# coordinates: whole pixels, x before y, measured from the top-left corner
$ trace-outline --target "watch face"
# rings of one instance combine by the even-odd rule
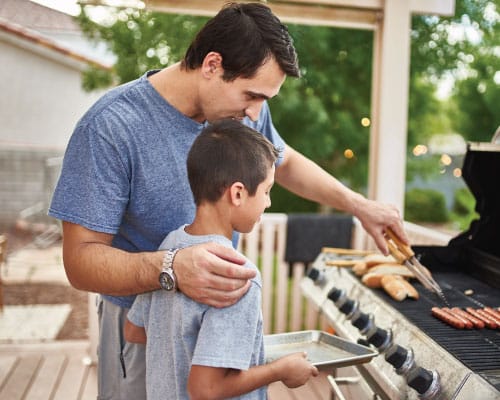
[[[164,290],[170,291],[175,287],[175,283],[172,276],[167,272],[161,272],[159,277],[160,285]]]

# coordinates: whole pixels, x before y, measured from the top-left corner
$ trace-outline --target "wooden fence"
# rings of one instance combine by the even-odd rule
[[[301,263],[294,263],[290,266],[285,260],[285,251],[288,214],[274,213],[266,213],[250,233],[241,235],[238,249],[256,265],[260,268],[263,284],[263,294],[262,303],[264,323],[264,333],[268,334],[319,328],[328,330],[327,322],[319,317],[316,308],[302,296],[300,289],[300,283],[306,273],[308,265]],[[405,221],[405,229],[413,245],[446,245],[452,236]],[[354,218],[351,242],[351,248],[363,250],[370,249],[376,251],[374,243],[365,233],[358,220]],[[91,294],[89,298],[89,333],[91,345],[90,355],[94,358],[98,335],[97,317],[95,311],[95,294]]]
[[[263,282],[263,297],[262,302],[265,334],[276,333],[306,329],[313,329],[319,326],[325,328],[325,321],[319,320],[317,310],[302,296],[299,285],[309,266],[303,263],[294,263],[290,266],[285,260],[285,253],[287,218],[287,214],[267,213],[249,234],[242,234],[238,249],[260,268]],[[410,223],[405,222],[405,228],[410,238],[412,244],[427,245],[446,245],[451,236]],[[367,236],[358,220],[354,218],[351,242],[351,247],[360,250],[371,249],[375,250],[374,242]]]

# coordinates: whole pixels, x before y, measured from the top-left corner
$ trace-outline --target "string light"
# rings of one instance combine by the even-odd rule
[[[350,149],[346,149],[344,152],[344,157],[348,159],[352,159],[354,156],[354,152]]]
[[[416,145],[413,149],[413,151],[412,151],[415,156],[418,156],[426,154],[428,150],[427,146],[420,144],[418,145]]]
[[[446,165],[444,166],[449,166],[452,162],[452,160],[450,156],[446,154],[442,154],[441,158],[440,159],[441,164]]]

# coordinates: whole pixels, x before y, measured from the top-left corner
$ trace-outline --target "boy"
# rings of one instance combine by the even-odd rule
[[[304,353],[296,353],[264,365],[264,357],[261,306],[261,280],[256,267],[247,261],[246,267],[256,270],[257,276],[252,281],[251,287],[238,303],[228,308],[215,308],[196,302],[179,292],[158,290],[138,296],[128,314],[129,321],[125,323],[125,339],[134,342],[141,341],[134,324],[144,328],[147,334],[146,355],[146,386],[148,399],[217,399],[241,396],[246,399],[266,399],[266,384],[280,380],[289,387],[300,386],[319,371],[306,360]],[[194,222],[170,233],[159,248],[181,248],[210,241],[231,247],[233,231],[249,232],[270,203],[269,193],[274,181],[274,172],[278,151],[262,134],[234,120],[226,119],[207,126],[195,140],[188,155],[187,164],[188,176],[196,207]]]

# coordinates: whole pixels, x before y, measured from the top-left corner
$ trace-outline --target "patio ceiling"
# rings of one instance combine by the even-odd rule
[[[318,25],[358,29],[374,30],[374,40],[371,111],[369,176],[368,185],[368,198],[394,204],[403,212],[405,184],[409,77],[411,16],[415,14],[430,15],[454,15],[455,0],[269,0],[264,1],[283,22],[310,25]],[[163,12],[210,16],[215,14],[228,0],[144,0],[147,9]],[[120,3],[124,5],[137,0],[83,0],[84,3]]]

